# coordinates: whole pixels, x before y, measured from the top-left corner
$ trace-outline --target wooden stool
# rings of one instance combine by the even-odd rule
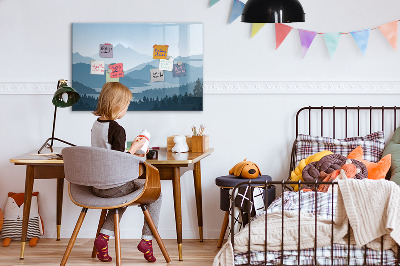
[[[220,187],[220,209],[225,212],[225,214],[217,247],[220,248],[224,239],[229,220],[230,210],[230,200],[229,196],[230,194],[230,190],[234,188],[239,183],[248,181],[251,179],[246,179],[238,177],[231,175],[221,176],[216,178],[215,181],[216,185]],[[268,190],[268,197],[267,206],[274,201],[275,197],[275,187],[271,186]],[[273,181],[271,177],[267,175],[263,175],[251,180],[254,181],[261,181],[265,182],[266,180]]]

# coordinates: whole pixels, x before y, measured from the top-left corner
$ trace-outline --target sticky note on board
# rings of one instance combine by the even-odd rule
[[[113,58],[113,45],[108,43],[104,43],[106,44],[100,44],[99,51],[99,56],[102,58]]]
[[[110,76],[111,78],[124,77],[123,68],[123,63],[118,63],[114,64],[110,64],[108,67],[110,71],[111,69]]]
[[[150,70],[151,78],[151,82],[163,82],[164,80],[164,71],[159,69],[152,69]]]
[[[173,67],[173,77],[177,77],[186,76],[186,67],[184,63],[180,63],[182,64],[174,64]]]
[[[153,48],[153,59],[166,59],[166,58],[168,54],[168,45],[154,45]]]
[[[98,61],[92,60],[91,63],[91,69],[90,74],[99,75],[104,75],[105,71],[105,66],[104,61]]]
[[[173,70],[173,67],[174,59],[175,58],[171,57],[168,59],[160,59],[159,68],[160,70],[171,71]]]
[[[119,77],[117,78],[112,78],[110,77],[110,73],[106,72],[106,82],[119,82]]]

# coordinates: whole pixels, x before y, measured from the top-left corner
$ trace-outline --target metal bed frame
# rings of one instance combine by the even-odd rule
[[[344,126],[346,139],[348,137],[349,113],[356,112],[357,120],[357,136],[360,136],[360,113],[369,112],[369,132],[372,133],[373,123],[373,114],[380,111],[381,113],[381,130],[385,131],[385,114],[388,111],[393,112],[393,132],[396,128],[397,112],[400,108],[396,107],[371,107],[373,106],[365,107],[338,107],[334,106],[330,107],[302,107],[296,114],[296,139],[299,134],[299,127],[300,115],[304,111],[308,111],[308,134],[311,135],[312,128],[311,121],[313,109],[319,111],[320,119],[320,136],[324,136],[324,110],[330,110],[332,120],[333,138],[336,138],[336,123],[338,119],[336,119],[337,112],[344,112],[344,121],[341,121]],[[313,182],[295,181],[253,181],[251,180],[243,182],[235,186],[231,195],[235,195],[236,190],[240,187],[247,186],[263,188],[265,192],[266,198],[268,198],[268,187],[272,185],[281,186],[282,190],[282,195],[287,190],[291,190],[289,185],[294,184],[299,185],[303,184],[310,185],[315,185],[314,191],[317,192],[318,186],[326,184],[332,185],[332,189],[338,184],[336,181],[328,182],[321,182],[317,181]],[[272,265],[267,263],[267,234],[268,230],[267,207],[267,201],[265,201],[265,238],[264,261],[258,265]],[[234,200],[232,196],[231,205],[231,230],[230,234],[232,247],[234,248],[234,219],[235,215]],[[315,215],[315,231],[313,264],[307,265],[318,265],[316,252],[317,244],[317,215]],[[333,238],[333,230],[334,218],[333,214],[334,208],[333,204],[334,194],[332,193],[332,217],[331,226],[332,230],[331,245],[331,256],[332,266],[334,261]],[[248,223],[249,231],[249,239],[247,251],[247,265],[251,265],[251,251],[250,247],[251,239],[251,220],[250,218]],[[280,265],[284,265],[283,262],[284,258],[283,254],[284,248],[284,219],[282,215],[282,233],[280,255]],[[293,145],[291,156],[289,177],[291,171],[296,168],[295,161],[296,156],[295,152],[296,140]],[[347,238],[347,265],[350,265],[350,226],[349,224]],[[297,265],[305,265],[300,263],[300,256],[301,252],[300,245],[301,239],[299,230],[298,236]],[[383,235],[381,238],[381,250],[380,265],[384,265],[383,256]],[[400,246],[397,245],[398,251],[395,265],[400,265]],[[367,265],[367,261],[366,246],[363,246],[364,252],[364,261],[363,265]],[[317,201],[318,203],[317,193],[315,193],[315,213],[317,213]],[[298,225],[300,228],[300,203],[298,212],[299,216]],[[282,212],[284,212],[284,197],[282,197]],[[301,202],[301,193],[299,189],[299,202]],[[253,192],[250,188],[250,199]]]

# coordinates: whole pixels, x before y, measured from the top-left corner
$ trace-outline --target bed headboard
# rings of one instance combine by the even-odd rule
[[[318,107],[312,106],[300,108],[296,115],[296,137],[300,134],[306,134],[316,136],[322,136],[336,138],[343,138],[361,136],[377,131],[383,131],[386,140],[390,138],[392,134],[399,124],[397,120],[398,116],[397,114],[400,108],[395,106],[389,107],[383,106],[379,107],[369,106],[370,107],[352,106],[332,106],[328,107],[320,106]],[[290,172],[296,167],[295,162],[295,144],[294,142],[291,157]]]
[[[343,138],[347,137],[360,136],[360,131],[365,125],[369,129],[368,133],[372,133],[375,130],[381,130],[387,133],[391,133],[397,126],[397,113],[400,109],[400,108],[395,106],[393,107],[375,107],[371,106],[367,107],[351,107],[347,106],[343,107],[335,107],[337,106],[326,107],[322,106],[318,107],[307,106],[309,107],[304,107],[299,110],[296,115],[296,138],[299,133],[312,135],[327,136],[328,131],[323,131],[327,129],[328,122],[331,126],[332,138]],[[389,132],[385,130],[385,126],[389,120],[393,126]],[[357,128],[357,135],[348,135],[349,129],[354,129]],[[320,132],[311,132],[313,128],[317,123],[319,125]],[[344,131],[344,135],[336,136],[337,128]],[[302,131],[302,123],[306,123],[308,132]],[[319,117],[320,121],[312,121],[316,113]],[[309,119],[304,119],[305,114]],[[381,127],[379,128],[373,127],[377,125]],[[364,118],[370,118],[367,120]]]

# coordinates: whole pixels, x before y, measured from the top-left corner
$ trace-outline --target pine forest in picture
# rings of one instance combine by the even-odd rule
[[[73,111],[92,111],[96,109],[98,97],[102,87],[107,82],[120,82],[129,88],[134,96],[127,111],[203,111],[203,25],[199,23],[72,23],[72,86],[81,96],[80,100],[72,107]]]

